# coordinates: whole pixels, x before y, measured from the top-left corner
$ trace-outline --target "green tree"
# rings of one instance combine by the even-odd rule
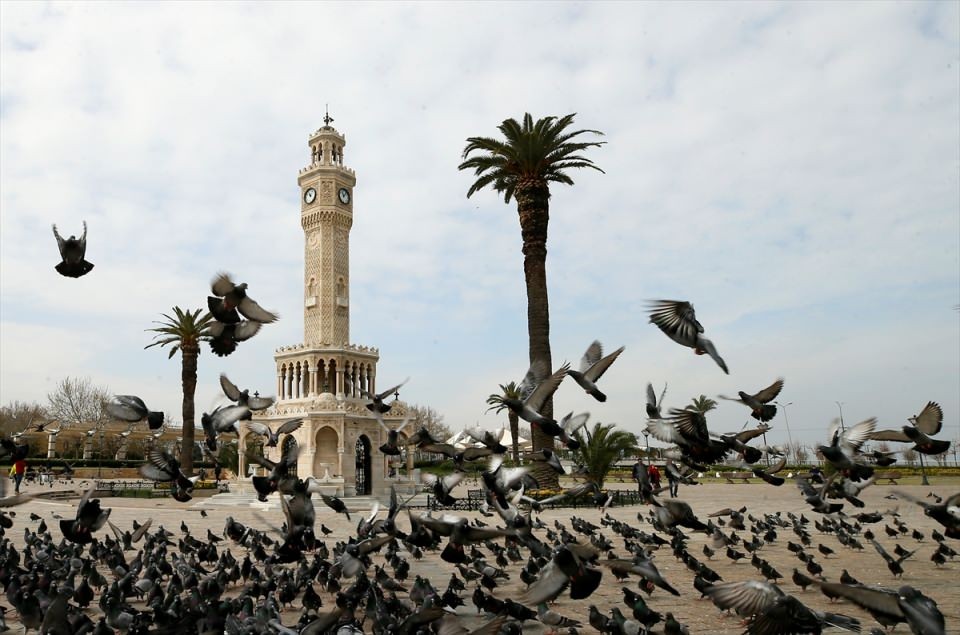
[[[194,453],[195,427],[195,406],[194,402],[197,379],[197,362],[200,351],[200,343],[212,339],[208,330],[214,318],[208,313],[203,313],[202,309],[184,311],[176,305],[173,309],[174,316],[163,314],[164,321],[155,321],[159,326],[147,330],[157,333],[154,337],[155,341],[145,347],[170,345],[168,359],[173,357],[179,350],[181,355],[182,407],[183,431],[180,462],[181,468],[188,476],[192,474]]]
[[[637,438],[634,434],[621,430],[615,429],[615,424],[602,424],[598,422],[594,424],[592,430],[584,428],[585,433],[578,432],[573,435],[580,443],[580,447],[572,451],[573,458],[579,464],[586,468],[586,480],[591,481],[601,488],[607,475],[617,460],[624,456],[635,454],[638,448]]]
[[[699,397],[693,399],[688,407],[689,408],[701,414],[704,414],[716,408],[718,404],[716,401],[701,394]]]
[[[541,360],[549,369],[553,369],[549,335],[549,313],[546,268],[550,189],[550,183],[574,184],[568,172],[575,168],[588,168],[604,172],[581,153],[605,142],[574,140],[579,136],[588,133],[603,135],[597,130],[570,130],[575,114],[559,117],[550,116],[535,120],[526,112],[521,123],[512,118],[504,120],[498,127],[504,138],[470,137],[464,150],[460,170],[472,169],[476,178],[466,194],[468,198],[476,192],[489,186],[504,196],[504,202],[508,204],[515,198],[520,223],[527,299],[527,321],[530,364]],[[554,439],[535,428],[532,438],[534,449],[553,448]],[[548,401],[541,413],[552,417],[552,401]]]
[[[519,417],[503,403],[503,399],[519,399],[521,395],[519,387],[516,382],[512,381],[508,383],[499,385],[501,392],[500,394],[490,394],[485,403],[494,407],[495,412],[500,412],[505,409],[507,410],[509,426],[512,437],[512,450],[513,460],[516,465],[520,464],[518,441],[519,429]]]

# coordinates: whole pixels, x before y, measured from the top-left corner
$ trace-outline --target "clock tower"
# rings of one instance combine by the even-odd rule
[[[344,165],[345,136],[330,125],[333,119],[326,115],[323,126],[308,137],[310,163],[297,174],[299,220],[304,233],[303,306],[303,342],[278,348],[274,355],[277,377],[277,401],[273,407],[253,417],[274,428],[294,417],[303,419],[302,427],[284,439],[286,443],[295,441],[299,448],[296,472],[299,477],[315,476],[325,493],[343,496],[383,495],[392,486],[413,486],[409,480],[386,475],[399,473],[392,459],[376,449],[386,441],[386,433],[366,408],[369,400],[364,393],[376,393],[376,370],[379,354],[377,348],[350,343],[349,236],[354,220],[355,171]],[[385,419],[386,425],[396,429],[407,413],[407,405],[397,399]],[[251,436],[241,427],[241,448]],[[273,460],[279,459],[280,447],[268,453]],[[244,452],[240,452],[242,475],[245,467]]]
[[[301,209],[300,220],[305,236],[304,263],[304,343],[349,344],[349,235],[353,222],[353,194],[356,178],[354,171],[344,165],[345,137],[328,124],[333,120],[326,116],[325,125],[310,136],[308,142],[311,153],[311,164],[301,170],[297,179],[301,195]]]

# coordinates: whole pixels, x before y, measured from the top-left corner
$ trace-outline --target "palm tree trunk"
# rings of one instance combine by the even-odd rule
[[[527,302],[529,358],[531,364],[538,361],[545,363],[548,373],[553,370],[549,333],[550,328],[546,270],[547,240],[549,216],[549,190],[545,181],[538,179],[520,181],[515,192],[522,235]],[[531,426],[533,450],[554,449],[554,439],[544,433],[536,426]],[[554,489],[559,487],[558,475],[549,469],[535,476],[543,487]],[[550,398],[541,410],[542,415],[553,418],[553,404]]]
[[[182,371],[181,375],[183,396],[182,407],[183,426],[182,431],[182,443],[180,460],[181,468],[185,475],[191,476],[193,472],[193,458],[195,439],[195,405],[194,400],[197,381],[197,361],[199,353],[199,345],[184,344],[181,348]]]
[[[512,438],[512,448],[513,460],[515,465],[520,465],[518,438],[519,429],[518,428],[519,417],[513,412],[508,410],[508,417],[510,430]]]

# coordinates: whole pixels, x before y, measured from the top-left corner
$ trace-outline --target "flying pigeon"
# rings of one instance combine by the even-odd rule
[[[929,401],[920,413],[909,418],[910,425],[903,426],[901,430],[885,430],[873,432],[869,437],[873,440],[877,440],[901,442],[913,442],[915,451],[929,455],[941,454],[949,450],[950,442],[929,438],[941,430],[943,418],[942,408],[935,402]]]
[[[380,451],[385,454],[391,456],[397,456],[401,454],[401,449],[399,445],[399,434],[409,423],[412,418],[408,417],[395,429],[392,429],[386,425],[379,410],[373,409],[374,417],[387,436],[387,441],[379,447]]]
[[[383,400],[396,393],[409,381],[409,376],[399,384],[377,394],[371,393],[365,390],[361,390],[361,395],[373,401],[365,406],[368,410],[378,412],[382,414],[389,412],[392,406],[391,404],[386,404]]]
[[[781,378],[778,379],[769,386],[753,395],[751,395],[743,391],[738,392],[739,398],[733,398],[722,395],[717,397],[727,400],[740,402],[750,408],[752,417],[762,422],[767,422],[774,418],[777,410],[776,406],[769,403],[777,397],[782,389],[785,381]]]
[[[150,429],[155,430],[162,427],[165,413],[157,411],[150,411],[140,397],[132,395],[115,395],[112,401],[107,403],[106,408],[109,414],[119,420],[134,423],[146,420]]]
[[[705,330],[696,318],[693,305],[686,301],[664,300],[658,300],[650,303],[650,322],[654,324],[673,340],[681,345],[692,348],[697,355],[708,354],[720,367],[725,373],[730,374],[727,365],[717,352],[715,347],[711,341],[701,335]]]
[[[567,374],[590,395],[600,402],[605,402],[608,397],[597,388],[596,383],[626,347],[622,346],[604,357],[601,343],[595,339],[588,348],[581,360],[579,371],[568,370]]]
[[[147,462],[140,466],[139,471],[144,478],[160,482],[170,483],[171,497],[180,502],[186,502],[190,500],[194,484],[198,477],[188,478],[182,471],[178,460],[164,450],[157,448],[151,448],[147,454]]]
[[[663,399],[667,388],[666,383],[659,399],[658,400],[651,383],[648,383],[646,392],[647,396],[646,412],[648,419],[658,419],[662,418],[661,411]]]
[[[225,374],[221,373],[220,378],[220,384],[223,391],[227,398],[234,402],[239,406],[243,406],[247,408],[251,411],[256,411],[265,409],[271,406],[276,400],[272,397],[260,397],[256,395],[251,398],[248,388],[242,391],[234,384],[229,380]]]
[[[258,422],[248,421],[246,424],[247,429],[256,434],[265,437],[266,441],[263,447],[276,447],[279,441],[280,435],[292,433],[301,427],[303,422],[303,418],[295,418],[287,421],[281,424],[275,432],[268,425]]]
[[[236,323],[225,323],[213,320],[208,327],[211,337],[209,341],[211,349],[215,354],[222,357],[227,356],[235,351],[238,343],[252,338],[261,329],[261,323],[251,320],[242,320]]]
[[[261,323],[272,323],[278,319],[278,315],[263,309],[260,305],[247,295],[247,283],[235,285],[228,273],[219,273],[213,280],[211,284],[213,296],[208,296],[208,307],[211,313],[217,321],[227,324],[236,324],[241,322],[240,315],[250,320]]]
[[[528,371],[520,387],[521,399],[517,399],[499,396],[492,396],[488,403],[494,404],[491,409],[498,407],[501,403],[506,406],[519,417],[535,426],[549,436],[557,437],[562,435],[563,430],[554,419],[542,415],[540,411],[555,392],[569,369],[569,364],[565,364],[552,374],[548,375],[549,370],[543,362],[534,362]]]
[[[92,485],[81,498],[77,507],[76,516],[74,520],[63,519],[58,522],[65,539],[78,544],[87,544],[93,541],[92,534],[101,528],[107,521],[112,510],[108,509],[101,509],[99,499],[90,499],[96,486]]]
[[[55,268],[60,274],[66,277],[78,278],[88,273],[94,268],[93,264],[85,260],[87,225],[83,220],[83,235],[78,239],[72,235],[67,239],[63,239],[59,233],[55,224],[52,226],[62,260]]]

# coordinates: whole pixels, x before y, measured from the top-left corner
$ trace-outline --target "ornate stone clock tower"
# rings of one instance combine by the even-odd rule
[[[304,425],[292,435],[299,446],[297,473],[302,478],[312,474],[340,496],[381,494],[397,481],[386,481],[387,459],[377,448],[384,442],[382,430],[364,406],[370,401],[360,391],[375,392],[378,349],[350,343],[349,234],[353,224],[355,172],[344,164],[345,137],[330,125],[333,120],[327,115],[324,119],[325,125],[309,136],[310,163],[298,174],[300,221],[304,234],[304,270],[303,343],[278,348],[274,357],[277,375],[277,401],[275,406],[257,419],[274,427],[293,417],[303,417]],[[406,405],[396,400],[386,422],[394,428],[406,413]],[[248,435],[242,430],[241,444]]]

